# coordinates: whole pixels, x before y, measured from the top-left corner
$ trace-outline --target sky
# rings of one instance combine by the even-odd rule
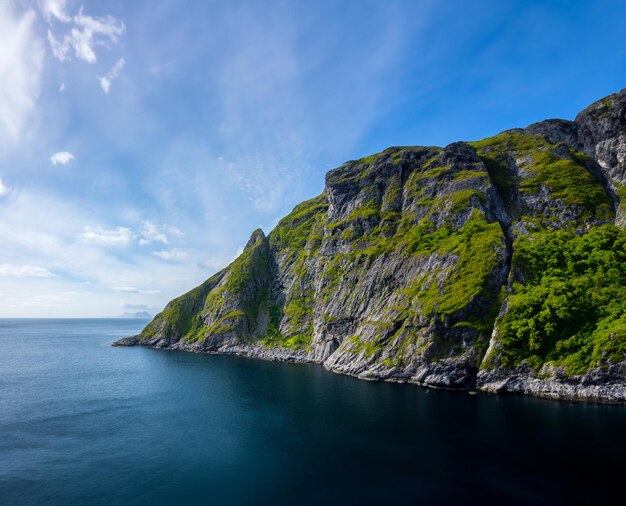
[[[440,145],[483,137],[550,117],[570,118],[591,103],[626,86],[626,1],[399,1],[395,0],[287,1],[153,1],[0,0],[0,317],[105,317],[143,310],[155,315],[169,300],[193,288],[233,260],[258,226],[267,233],[298,203],[322,192],[325,172],[343,163],[397,145]]]

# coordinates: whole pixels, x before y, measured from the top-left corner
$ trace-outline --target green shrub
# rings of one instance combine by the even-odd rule
[[[562,366],[571,374],[581,373],[592,367],[604,366],[611,362],[626,360],[626,232],[612,225],[603,225],[582,236],[566,231],[537,233],[533,236],[521,238],[516,242],[513,266],[525,279],[525,283],[515,283],[508,301],[508,310],[500,322],[503,366],[514,366],[525,360],[535,367],[549,361]]]

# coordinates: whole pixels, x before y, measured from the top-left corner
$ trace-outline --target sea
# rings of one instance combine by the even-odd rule
[[[0,505],[185,505],[357,505],[380,504],[409,505],[454,504],[623,504],[626,474],[626,407],[570,403],[515,396],[501,396],[430,390],[415,385],[369,382],[334,374],[317,365],[278,363],[229,356],[197,354],[134,347],[117,349],[110,344],[117,339],[138,333],[147,321],[128,319],[0,319]]]

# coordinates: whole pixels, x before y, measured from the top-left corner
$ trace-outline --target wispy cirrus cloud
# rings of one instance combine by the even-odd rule
[[[55,1],[47,1],[43,5],[44,16],[49,23],[48,38],[53,56],[62,62],[70,60],[73,56],[88,63],[95,63],[98,59],[94,48],[112,43],[116,43],[126,28],[124,23],[112,16],[94,17],[84,14],[84,8],[80,7],[78,13],[72,16],[67,13],[65,2]],[[54,33],[64,31],[55,27],[55,21],[59,21],[62,27],[66,27],[65,33]]]
[[[58,152],[52,155],[50,158],[52,165],[58,165],[56,164],[66,165],[75,159],[73,154],[67,151],[61,151],[63,152]]]
[[[169,244],[169,235],[177,237],[181,237],[184,234],[176,227],[165,225],[160,226],[149,220],[145,220],[140,227],[119,226],[114,228],[106,229],[100,226],[93,227],[89,226],[84,227],[81,237],[84,241],[103,246],[126,246],[136,241],[140,246],[156,243]]]
[[[130,286],[115,286],[111,288],[116,292],[125,293],[150,294],[158,294],[161,292],[158,290],[145,290]]]
[[[0,177],[0,196],[6,195],[11,189],[11,188],[6,185]]]
[[[2,85],[0,93],[0,141],[5,140],[17,142],[28,119],[33,111],[40,90],[44,50],[43,45],[36,31],[36,14],[31,8],[20,13],[16,12],[13,2],[0,2],[0,64],[0,81]]]
[[[85,231],[83,223],[94,223],[94,209],[61,196],[19,185],[14,189],[10,199],[0,201],[0,238],[3,245],[0,262],[3,266],[0,286],[5,295],[0,296],[0,316],[43,316],[110,315],[119,313],[123,303],[140,303],[155,308],[161,308],[172,296],[200,283],[206,275],[195,263],[165,262],[152,254],[152,250],[139,246],[138,241],[143,222],[125,227],[93,225]],[[56,294],[78,292],[71,301],[60,307],[51,302]],[[45,295],[33,311],[32,305],[25,304],[36,295]],[[194,259],[198,252],[190,249],[190,257]],[[115,220],[113,209],[108,216]],[[162,229],[167,232],[169,227],[162,225]],[[171,233],[171,243],[176,238]]]
[[[166,234],[168,230],[178,230],[172,227],[161,227],[157,226],[154,222],[147,220],[143,222],[143,226],[140,232],[140,236],[139,245],[147,245],[156,242],[160,242],[164,244],[168,244],[168,237]]]
[[[188,253],[178,250],[174,249],[172,250],[167,250],[153,251],[153,255],[154,255],[164,260],[169,261],[185,261],[188,257]]]
[[[71,21],[71,17],[67,13],[66,0],[43,0],[40,5],[46,21],[50,22],[55,19],[67,23]]]
[[[57,310],[66,306],[73,301],[72,297],[61,293],[53,293],[51,294],[30,294],[26,296],[9,297],[3,300],[5,307],[12,310],[27,309],[36,309],[40,310],[45,308]]]
[[[108,72],[105,76],[98,76],[99,81],[102,89],[104,93],[108,94],[110,90],[112,81],[116,78],[121,70],[124,66],[125,62],[124,58],[120,58],[113,66]]]
[[[130,244],[135,235],[131,229],[126,227],[116,227],[118,228],[108,230],[101,227],[92,227],[86,226],[83,230],[80,237],[87,242],[103,246],[126,246]]]
[[[47,269],[42,267],[26,264],[22,265],[12,264],[0,264],[0,276],[7,276],[30,277],[52,277],[56,275]]]

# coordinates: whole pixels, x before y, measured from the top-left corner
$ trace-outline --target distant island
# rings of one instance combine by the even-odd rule
[[[128,318],[147,319],[151,319],[152,315],[146,311],[141,311],[133,313],[129,312],[125,312],[120,315],[119,318]]]
[[[244,251],[234,262],[196,288],[170,302],[139,335],[118,341],[116,345],[137,345],[200,352],[240,354],[265,359],[322,363],[329,370],[362,378],[417,383],[428,387],[528,394],[559,399],[626,402],[626,208],[626,94],[625,90],[592,104],[572,121],[551,119],[475,142],[457,142],[444,147],[393,147],[329,171],[322,194],[297,206],[267,237],[260,229],[253,233]]]

